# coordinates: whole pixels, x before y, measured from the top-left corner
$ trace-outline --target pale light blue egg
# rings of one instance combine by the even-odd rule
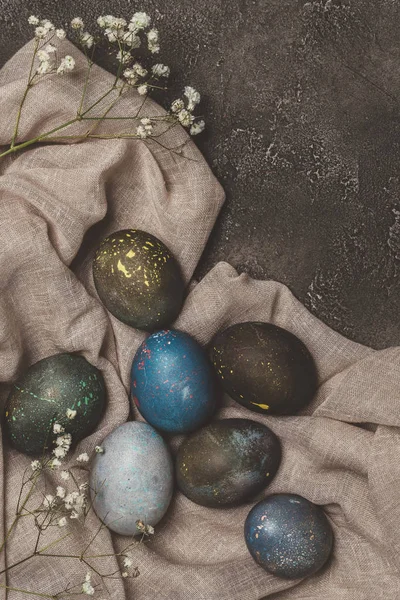
[[[163,517],[169,506],[173,491],[173,469],[172,460],[167,446],[163,439],[150,425],[140,422],[127,422],[116,429],[103,440],[102,447],[104,452],[97,454],[92,466],[90,478],[91,497],[96,514],[104,521],[108,528],[122,535],[135,535],[140,533],[135,523],[140,520],[147,525],[155,526]]]

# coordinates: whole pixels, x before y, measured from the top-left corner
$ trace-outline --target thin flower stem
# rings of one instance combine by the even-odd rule
[[[27,85],[19,106],[18,112],[13,134],[11,142],[11,147],[14,147],[18,132],[20,120],[21,119],[22,109],[29,91],[31,87],[32,77],[32,73],[34,62],[38,48],[39,41],[40,40],[36,39],[29,72]]]
[[[6,151],[0,154],[0,158],[22,149],[30,146],[38,142],[42,141],[53,133],[58,131],[71,125],[80,120],[79,117],[75,117],[75,118],[59,126],[32,139],[14,146],[10,148]],[[0,545],[0,552],[2,548]],[[84,137],[83,135],[79,137]]]
[[[78,116],[81,115],[82,110],[84,101],[86,94],[88,84],[93,63],[88,59],[88,67],[84,85],[81,98],[80,104],[77,112]]]

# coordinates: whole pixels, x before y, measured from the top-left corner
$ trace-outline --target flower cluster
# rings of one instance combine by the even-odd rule
[[[190,86],[186,86],[184,92],[184,99],[179,98],[173,101],[170,108],[171,115],[176,115],[179,122],[185,127],[190,128],[191,135],[196,135],[200,133],[204,130],[205,126],[204,120],[199,120],[195,122],[196,117],[192,113],[201,100],[200,93]]]
[[[129,50],[139,48],[145,39],[148,50],[153,54],[158,53],[160,49],[159,42],[158,32],[155,28],[150,29],[151,18],[144,12],[137,12],[132,17],[129,23],[123,18],[119,18],[112,15],[101,16],[97,19],[97,23],[102,30],[109,42],[118,44],[121,54],[124,59],[123,63],[131,61],[131,56]]]

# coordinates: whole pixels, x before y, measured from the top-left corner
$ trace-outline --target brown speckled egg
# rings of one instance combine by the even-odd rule
[[[143,231],[130,229],[115,232],[104,239],[97,250],[93,264],[94,281],[99,297],[108,310],[119,320],[133,327],[150,331],[168,326],[177,317],[183,300],[184,284],[178,263],[169,250],[162,242],[152,235]]]
[[[217,334],[211,344],[210,352],[212,361],[225,392],[242,405],[255,412],[282,415],[295,413],[301,409],[312,399],[317,387],[317,374],[314,360],[304,343],[292,333],[273,324],[258,322],[246,322],[234,325]]]

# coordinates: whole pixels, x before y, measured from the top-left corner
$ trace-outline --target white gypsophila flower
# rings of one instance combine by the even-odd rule
[[[146,95],[148,91],[148,86],[145,84],[138,86],[137,90],[140,95]]]
[[[153,65],[152,70],[153,75],[156,77],[169,77],[170,73],[170,68],[167,66],[160,63]]]
[[[160,49],[158,42],[158,30],[154,29],[151,29],[151,30],[147,32],[148,50],[149,49],[151,53],[158,53]]]
[[[191,125],[194,119],[193,115],[187,110],[186,109],[182,109],[178,114],[178,118],[180,122],[183,126],[187,127]]]
[[[126,64],[129,63],[132,58],[132,55],[127,51],[119,51],[116,56],[116,57],[122,64]]]
[[[79,485],[79,490],[83,491],[88,489],[89,485],[88,482],[85,482]]]
[[[50,43],[50,44],[47,45],[45,49],[47,53],[51,54],[56,52],[57,49],[56,46]]]
[[[36,70],[37,73],[40,74],[45,74],[50,72],[52,68],[52,66],[49,61],[42,61],[39,66]]]
[[[192,125],[190,129],[190,134],[193,135],[197,135],[202,132],[205,128],[205,123],[203,119],[192,124]]]
[[[131,85],[135,84],[137,80],[137,72],[130,68],[124,70],[123,75]]]
[[[48,33],[48,32],[44,27],[40,26],[37,26],[35,30],[35,37],[38,39],[44,39]]]
[[[40,62],[50,61],[50,56],[45,50],[41,50],[37,52],[37,57]]]
[[[53,451],[54,456],[59,459],[65,457],[69,450],[71,445],[72,439],[72,435],[67,433],[61,436],[58,436],[56,440],[56,447]]]
[[[82,46],[86,47],[89,49],[93,46],[94,40],[93,36],[88,32],[84,32],[81,37],[80,40]]]
[[[123,578],[127,578],[128,576],[128,572],[124,571],[120,573],[122,574],[121,575]]]
[[[58,458],[54,458],[50,460],[48,464],[51,469],[55,469],[61,465],[62,464],[60,460]]]
[[[146,138],[148,134],[144,126],[140,125],[139,125],[136,130],[136,134],[141,138]]]
[[[49,495],[45,495],[43,500],[43,504],[45,507],[50,509],[55,503],[55,499],[53,495],[47,494]]]
[[[69,480],[70,476],[70,473],[68,471],[64,470],[62,471],[61,472],[61,478],[66,481]]]
[[[63,433],[65,431],[63,427],[59,424],[58,423],[54,423],[53,426],[53,433],[56,434]]]
[[[74,29],[81,29],[84,27],[84,23],[81,17],[76,17],[71,20],[71,27]]]
[[[141,30],[144,29],[150,25],[151,20],[149,16],[144,12],[136,12],[132,17],[130,21],[130,23],[131,27],[137,30]]]
[[[57,486],[56,491],[56,496],[62,499],[64,499],[66,495],[66,491],[64,487],[60,486]]]
[[[51,21],[47,20],[42,20],[40,23],[41,26],[45,28],[47,32],[52,31],[56,28],[55,27]]]
[[[123,33],[122,40],[126,45],[133,49],[138,48],[140,47],[141,43],[140,37],[136,35],[134,31],[127,31]]]
[[[94,591],[95,591],[91,583],[91,574],[92,573],[88,572],[85,577],[85,581],[82,585],[82,593],[88,595],[94,595]]]
[[[149,125],[151,124],[151,120],[149,118],[145,117],[140,120],[141,124],[145,125]]]
[[[58,39],[62,40],[66,38],[66,33],[64,29],[60,28],[61,29],[56,29],[55,33]]]
[[[58,526],[61,527],[65,527],[67,523],[67,521],[66,517],[63,517],[58,520]]]
[[[37,16],[31,15],[28,19],[28,23],[31,25],[37,25],[39,24],[39,20]]]
[[[147,70],[140,65],[140,63],[135,63],[134,65],[133,63],[132,69],[136,72],[138,76],[143,77],[144,77],[148,74]]]
[[[187,107],[189,111],[192,111],[195,107],[200,101],[200,93],[190,86],[186,86],[184,91],[184,95],[187,97],[188,101],[188,105]]]
[[[31,462],[31,465],[32,471],[37,471],[41,470],[42,466],[41,462],[39,460],[35,460]]]
[[[133,563],[132,559],[128,556],[126,556],[123,561],[123,565],[126,569],[127,568],[131,567]]]
[[[67,409],[66,414],[67,418],[71,420],[75,418],[77,413],[77,411],[72,409]],[[65,58],[67,58],[66,56]],[[70,56],[69,58],[71,58]]]
[[[111,28],[106,28],[104,32],[110,43],[111,42],[112,43],[117,41],[123,35],[121,30],[115,30]]]
[[[104,452],[104,448],[100,446],[96,446],[95,448],[95,452],[99,454],[103,454]]]
[[[73,70],[75,66],[75,62],[74,58],[68,55],[62,59],[57,71],[58,74],[62,74],[65,72],[69,72]]]
[[[171,105],[171,110],[172,112],[177,113],[184,109],[185,105],[182,99],[177,99],[173,101]]]
[[[76,460],[78,462],[87,462],[89,461],[89,457],[87,453],[86,452],[79,455]]]
[[[80,493],[75,491],[67,495],[64,499],[65,510],[72,511],[70,518],[75,519],[79,518],[80,515],[83,514],[86,504],[86,497],[84,493]]]

